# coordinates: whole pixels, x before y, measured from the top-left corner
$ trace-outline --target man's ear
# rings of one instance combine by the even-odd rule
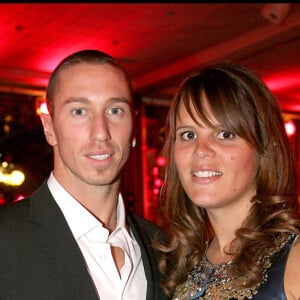
[[[41,121],[42,123],[45,136],[46,139],[48,143],[52,146],[56,146],[57,144],[57,142],[52,119],[53,118],[49,115],[51,114],[43,114],[43,112],[40,116]]]

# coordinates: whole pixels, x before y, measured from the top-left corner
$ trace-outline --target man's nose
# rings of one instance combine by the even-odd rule
[[[108,121],[106,120],[105,116],[101,115],[97,116],[94,117],[92,124],[92,131],[91,136],[92,134],[92,139],[97,141],[101,142],[105,141],[110,140],[111,137],[110,134]]]

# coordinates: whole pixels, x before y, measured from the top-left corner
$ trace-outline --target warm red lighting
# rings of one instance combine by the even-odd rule
[[[290,136],[294,135],[296,131],[296,127],[293,121],[291,120],[286,122],[285,123],[285,129],[288,136]]]
[[[284,74],[285,73],[279,74],[278,74],[264,78],[264,81],[271,91],[274,92],[280,91],[296,87],[300,85],[300,76],[299,72],[291,72]]]
[[[162,179],[158,178],[156,178],[154,182],[154,185],[157,187],[161,187],[163,182]]]
[[[18,195],[14,201],[17,202],[15,201],[19,201],[25,198],[25,196],[23,195]]]
[[[271,91],[276,97],[282,109],[286,111],[296,112],[298,113],[300,109],[300,101],[299,103],[300,97],[299,91],[300,81],[300,70],[295,69],[291,70],[288,70],[275,73],[270,76],[262,78],[263,80],[268,87]]]
[[[166,162],[166,158],[162,156],[158,156],[157,161],[156,161],[158,166],[165,166]]]
[[[160,191],[160,189],[158,188],[154,188],[153,191],[154,196],[155,195],[159,195]]]
[[[159,175],[159,168],[157,167],[153,167],[152,170],[153,175],[156,177]]]

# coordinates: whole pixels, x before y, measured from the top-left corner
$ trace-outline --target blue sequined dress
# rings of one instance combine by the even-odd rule
[[[255,300],[287,300],[284,289],[284,276],[286,264],[290,250],[292,246],[298,237],[296,234],[291,234],[278,252],[273,255],[270,259],[271,264],[265,271],[265,281],[256,287],[243,290],[235,289],[232,281],[227,279],[226,273],[223,271],[218,273],[216,270],[220,270],[220,264],[218,268],[208,267],[213,265],[204,258],[201,263],[194,267],[188,278],[196,278],[197,280],[190,281],[189,279],[177,287],[172,300],[200,300],[204,299],[213,300],[244,300],[248,299]],[[225,263],[223,269],[226,270],[226,265],[231,263]],[[201,284],[196,284],[193,282],[201,282]],[[217,276],[218,280],[214,281]]]

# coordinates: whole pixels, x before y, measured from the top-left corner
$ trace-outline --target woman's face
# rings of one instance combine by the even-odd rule
[[[258,165],[258,155],[256,151],[247,144],[245,140],[234,134],[217,122],[206,105],[206,110],[209,118],[215,126],[213,128],[209,127],[199,120],[199,124],[195,123],[181,101],[177,112],[176,125],[176,135],[174,149],[174,155],[175,163],[183,188],[193,203],[201,207],[208,209],[212,209],[240,205],[243,207],[249,207],[251,198],[257,193],[256,176]],[[197,116],[196,112],[192,111],[193,115]]]

